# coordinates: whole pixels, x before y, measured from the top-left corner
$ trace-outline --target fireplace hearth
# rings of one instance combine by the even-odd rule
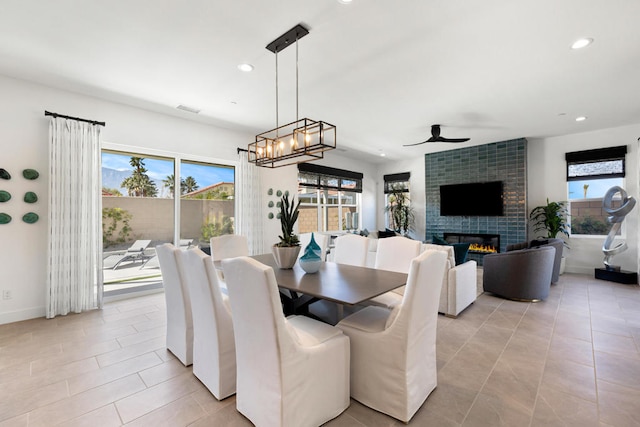
[[[443,233],[444,240],[450,243],[471,243],[467,258],[478,261],[478,265],[482,265],[482,258],[487,254],[500,252],[500,235],[496,234],[470,233]]]

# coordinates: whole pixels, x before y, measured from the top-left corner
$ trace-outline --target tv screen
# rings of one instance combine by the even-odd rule
[[[503,185],[502,181],[446,185],[440,186],[440,216],[503,216]]]

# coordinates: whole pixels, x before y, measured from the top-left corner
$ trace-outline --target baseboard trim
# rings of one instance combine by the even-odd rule
[[[0,325],[17,322],[38,318],[45,317],[46,312],[44,306],[40,307],[36,307],[2,313],[0,315]]]

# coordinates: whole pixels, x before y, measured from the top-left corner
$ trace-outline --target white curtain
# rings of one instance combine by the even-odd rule
[[[49,231],[46,317],[51,318],[71,312],[79,313],[85,310],[102,307],[102,269],[101,198],[100,126],[88,123],[52,116],[49,128]]]
[[[250,255],[255,255],[263,253],[264,249],[263,244],[263,226],[264,220],[262,216],[262,201],[258,167],[248,162],[248,153],[239,150],[240,164],[236,190],[238,203],[237,204],[238,213],[237,211],[236,233],[247,237],[249,250]]]

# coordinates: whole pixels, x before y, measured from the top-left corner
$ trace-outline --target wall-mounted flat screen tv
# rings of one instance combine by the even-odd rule
[[[444,185],[440,186],[440,216],[503,216],[503,181],[494,181],[492,182],[470,183],[460,184]]]

